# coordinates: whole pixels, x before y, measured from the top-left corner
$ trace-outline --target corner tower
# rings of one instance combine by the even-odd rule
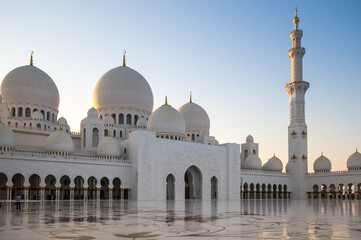
[[[303,34],[302,30],[298,29],[299,21],[297,14],[297,7],[296,9],[296,14],[293,21],[295,30],[291,32],[290,36],[292,41],[292,48],[287,52],[291,60],[291,82],[286,85],[285,89],[289,95],[290,99],[290,124],[288,128],[288,137],[289,155],[288,159],[289,171],[292,176],[292,199],[305,199],[306,197],[304,186],[305,178],[307,171],[307,127],[305,120],[305,96],[306,92],[309,87],[309,83],[303,80],[302,60],[306,50],[301,45],[301,41]]]

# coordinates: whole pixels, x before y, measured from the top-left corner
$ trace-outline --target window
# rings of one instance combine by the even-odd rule
[[[46,118],[49,122],[50,120],[50,112],[47,112],[47,118]]]
[[[113,137],[116,137],[116,130],[113,130]]]
[[[195,141],[195,134],[192,134],[192,141]]]
[[[31,110],[30,112],[30,108],[26,108],[25,111],[25,117],[31,117],[30,114]]]
[[[18,117],[22,117],[23,115],[23,108],[19,107],[21,108],[18,108]]]
[[[127,114],[127,120],[126,124],[129,125],[131,125],[131,115],[129,114]]]
[[[114,114],[111,115],[114,120],[114,123],[116,123],[116,114],[112,113]]]
[[[96,128],[93,129],[92,143],[92,147],[97,147],[99,142],[99,130]]]
[[[123,114],[119,114],[119,124],[124,124],[124,115]]]
[[[83,140],[84,138],[83,146],[85,149],[86,145],[86,128],[84,128],[83,131]]]
[[[135,115],[134,118],[134,125],[136,125],[139,118],[138,115]]]
[[[122,133],[124,132],[120,131],[120,138],[124,137],[122,136],[123,134]]]
[[[11,111],[12,117],[15,117],[15,108],[13,108],[15,107],[11,108]]]
[[[107,129],[105,129],[104,132],[104,136],[108,136],[109,133]]]

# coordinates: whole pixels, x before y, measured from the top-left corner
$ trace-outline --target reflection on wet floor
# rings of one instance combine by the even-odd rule
[[[252,200],[230,201],[203,201],[199,200],[183,201],[151,201],[147,202],[125,201],[61,201],[27,202],[23,204],[21,211],[17,211],[13,203],[4,204],[0,211],[0,239],[139,239],[166,239],[178,237],[184,239],[258,238],[277,239],[281,238],[290,239],[319,239],[342,238],[361,239],[361,201],[353,200],[315,200],[297,201],[286,199],[284,200]]]

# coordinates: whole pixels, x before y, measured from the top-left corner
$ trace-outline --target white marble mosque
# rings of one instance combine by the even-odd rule
[[[305,118],[305,94],[310,84],[303,80],[302,59],[306,51],[300,43],[304,32],[298,28],[299,20],[297,12],[294,21],[294,29],[291,33],[292,47],[288,53],[291,60],[291,82],[286,85],[285,89],[290,98],[290,124],[288,128],[288,144],[289,156],[285,168],[280,159],[273,155],[264,165],[258,155],[259,147],[252,136],[248,136],[244,144],[229,143],[219,144],[215,137],[210,135],[210,120],[205,110],[193,101],[191,96],[188,102],[176,109],[165,98],[165,103],[153,111],[153,94],[150,85],[142,75],[126,65],[125,55],[122,66],[116,67],[105,73],[96,84],[93,95],[94,107],[90,108],[81,123],[79,132],[72,132],[66,119],[62,117],[58,118],[58,110],[60,98],[57,86],[49,75],[33,64],[33,54],[29,65],[18,67],[7,74],[1,83],[0,116],[0,200],[12,200],[20,193],[25,200],[91,200],[108,199],[157,200],[212,199],[225,200],[254,199],[297,199],[318,198],[361,199],[361,155],[357,150],[345,161],[348,170],[340,171],[332,171],[331,161],[325,156],[321,156],[314,161],[314,172],[308,172],[307,130]]]

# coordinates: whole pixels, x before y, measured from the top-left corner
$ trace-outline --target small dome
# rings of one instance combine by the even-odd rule
[[[313,166],[315,172],[326,171],[331,171],[331,161],[326,157],[322,155],[316,159]]]
[[[93,107],[89,109],[87,113],[87,117],[92,118],[98,118],[98,111]]]
[[[42,121],[44,117],[43,118],[43,114],[39,111],[35,111],[34,113],[33,111],[32,118],[33,120],[37,120]]]
[[[137,122],[137,127],[140,128],[145,128],[143,129],[147,128],[147,125],[148,121],[146,120],[144,116],[142,116]]]
[[[108,115],[104,117],[104,125],[109,126],[113,126],[115,123],[114,118]]]
[[[186,129],[184,120],[181,114],[175,109],[166,103],[165,105],[163,105],[157,109],[151,114],[149,118],[147,127],[148,131],[152,131],[157,133],[174,134],[185,136],[185,133]]]
[[[352,169],[360,169],[361,167],[361,155],[356,149],[356,152],[351,155],[350,156],[347,161],[347,167],[349,170]]]
[[[65,132],[61,130],[59,130],[54,132],[50,135],[49,136],[46,141],[46,147],[45,147],[47,152],[74,152],[74,143],[70,135]]]
[[[13,131],[8,127],[3,124],[0,124],[0,146],[3,147],[15,148],[16,144],[16,142]]]
[[[104,108],[113,108],[117,109],[124,108],[130,108],[146,112],[150,114],[153,108],[153,95],[150,86],[144,77],[136,71],[128,67],[121,66],[110,70],[107,72],[100,78],[95,87],[93,97],[93,101],[95,106],[98,110]]]
[[[272,158],[268,160],[266,170],[271,171],[277,171],[282,172],[283,168],[283,164],[281,160],[275,156],[272,157]]]
[[[68,125],[67,120],[63,117],[62,117],[58,119],[57,123],[60,125],[64,126]]]
[[[44,106],[57,111],[59,104],[59,93],[57,87],[54,82],[49,75],[40,69],[34,66],[27,65],[19,67],[9,72],[5,77],[1,85],[1,94],[3,98],[3,102],[7,103],[8,105],[13,104],[27,104],[31,105]]]
[[[261,160],[257,155],[253,154],[249,156],[248,156],[244,163],[244,168],[247,169],[261,169],[262,167],[262,162]]]
[[[97,155],[100,156],[115,157],[119,157],[121,154],[121,149],[118,141],[114,138],[109,136],[110,137],[104,137],[100,142],[97,148]]]
[[[246,143],[254,143],[254,138],[250,135],[248,135],[246,139]]]
[[[185,122],[186,128],[186,132],[200,132],[205,128],[210,128],[210,120],[207,113],[202,107],[197,104],[192,102],[189,102],[185,104],[178,108],[178,110],[182,116]]]

